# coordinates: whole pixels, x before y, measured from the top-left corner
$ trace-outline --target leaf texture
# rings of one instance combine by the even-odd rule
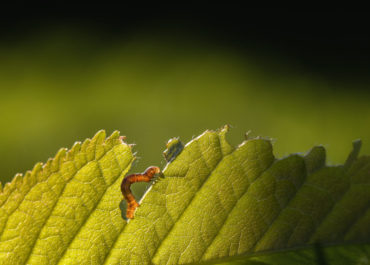
[[[186,145],[183,151],[163,170],[165,177],[153,185],[143,198],[141,207],[135,212],[135,219],[130,221],[118,238],[104,264],[183,264],[203,262],[216,262],[225,258],[271,253],[299,247],[311,246],[315,242],[321,242],[324,247],[331,244],[343,244],[365,242],[369,242],[370,166],[369,156],[357,159],[358,142],[345,166],[325,166],[325,149],[320,146],[315,147],[305,156],[291,155],[282,159],[274,159],[270,141],[265,139],[249,139],[234,149],[225,140],[226,128],[218,132],[208,131]]]
[[[289,264],[310,265],[314,264],[323,265],[335,264],[336,265],[350,265],[355,264],[362,265],[369,264],[370,256],[370,244],[358,245],[348,245],[330,246],[324,247],[319,244],[315,244],[315,245],[293,250],[268,253],[261,255],[245,257],[232,258],[227,261],[222,262],[218,261],[205,263],[205,264],[240,265],[272,265]]]
[[[354,141],[354,149],[344,165],[330,166],[325,165],[325,149],[321,146],[314,147],[305,155],[294,154],[281,159],[274,158],[271,142],[267,139],[247,139],[235,149],[226,140],[227,126],[218,131],[207,131],[183,147],[176,137],[168,145],[165,155],[168,162],[163,171],[164,178],[158,178],[143,197],[133,219],[127,222],[122,219],[119,205],[122,199],[119,185],[134,159],[129,145],[122,142],[116,132],[106,140],[104,132],[100,132],[91,140],[76,145],[68,152],[63,149],[45,165],[37,164],[33,170],[24,176],[16,176],[12,183],[6,185],[0,195],[0,261],[4,264],[187,264],[201,262],[207,264],[342,264],[361,264],[369,260],[370,228],[370,156],[357,157],[362,143]]]
[[[109,138],[105,139],[105,131],[100,131],[91,140],[87,140],[83,143],[76,143],[71,150],[61,149],[54,158],[49,160],[45,165],[38,163],[31,172],[27,172],[25,176],[17,175],[12,182],[5,186],[0,196],[0,227],[1,231],[0,244],[0,264],[43,264],[74,263],[78,260],[98,264],[104,259],[110,246],[124,225],[118,206],[121,196],[119,190],[119,185],[124,175],[129,169],[133,159],[130,146],[122,142],[118,132],[113,133]]]

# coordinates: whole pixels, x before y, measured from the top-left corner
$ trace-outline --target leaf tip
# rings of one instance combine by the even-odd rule
[[[4,186],[3,191],[3,193],[6,193],[11,190],[12,187],[11,182],[7,182]]]
[[[43,163],[41,162],[39,162],[35,164],[34,169],[33,167],[31,174],[33,175],[37,175],[41,170],[42,172],[43,167]]]
[[[81,151],[85,151],[89,145],[91,141],[92,140],[88,138],[84,140],[81,145]]]
[[[17,189],[18,189],[22,186],[23,178],[21,174],[18,174],[14,177],[13,182],[14,184]]]
[[[102,129],[103,130],[100,130],[95,134],[91,140],[92,142],[96,142],[99,143],[104,141],[106,137],[106,131]]]
[[[306,168],[307,173],[310,174],[319,169],[325,166],[326,156],[326,151],[324,147],[320,145],[318,146],[314,146],[304,157]]]
[[[106,143],[113,143],[117,141],[120,141],[118,142],[123,143],[126,138],[125,136],[120,136],[120,131],[116,130],[108,137],[107,136]]]
[[[60,152],[61,154],[60,158],[64,157],[61,155],[64,153],[67,159],[68,160],[72,160],[75,155],[81,150],[81,142],[77,141],[78,142],[75,142],[70,150],[67,150],[65,147],[63,151],[61,148]]]
[[[361,139],[357,139],[352,142],[352,144],[353,148],[345,162],[344,167],[348,169],[357,158],[359,154],[361,147],[362,143]]]
[[[57,153],[54,158],[55,159],[51,159],[53,165],[56,166],[54,165],[59,165],[61,162],[66,156],[68,150],[66,149],[68,148],[62,148],[60,149],[59,149]],[[72,147],[70,151],[68,152],[75,152],[76,146],[77,143],[75,143]]]

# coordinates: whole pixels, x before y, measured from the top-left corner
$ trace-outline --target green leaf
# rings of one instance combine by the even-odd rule
[[[125,223],[122,219],[118,206],[122,196],[119,188],[120,182],[129,169],[133,159],[130,146],[122,142],[118,132],[114,132],[109,138],[105,139],[105,131],[99,131],[92,140],[86,140],[83,144],[75,143],[71,150],[61,149],[54,158],[49,160],[45,165],[38,163],[31,172],[27,172],[24,177],[17,175],[11,183],[6,184],[0,196],[0,260],[1,264],[43,264],[74,263],[78,260],[98,264],[102,262]]]
[[[337,265],[360,264],[369,264],[370,250],[370,245],[353,245],[331,246],[324,247],[319,244],[315,244],[315,245],[297,249],[288,251],[282,251],[270,253],[266,253],[255,256],[243,256],[231,259],[233,261],[228,261],[220,262],[220,260],[215,262],[208,262],[204,264],[240,265],[238,264],[251,265],[271,265],[290,264],[309,265],[313,264],[324,265],[333,264]]]
[[[315,147],[305,156],[294,155],[278,160],[274,158],[270,141],[263,139],[252,139],[244,141],[237,149],[232,148],[225,139],[226,128],[219,132],[208,131],[186,145],[183,151],[163,170],[165,178],[158,181],[145,195],[133,219],[120,235],[105,263],[110,264],[130,263],[137,264],[177,264],[221,261],[225,258],[272,253],[281,252],[304,246],[309,246],[313,243],[319,241],[325,246],[333,244],[344,244],[356,242],[368,242],[370,230],[367,214],[369,206],[370,158],[366,157],[358,159],[353,155],[346,166],[325,166],[325,151],[323,147]]]
[[[357,158],[361,142],[354,143],[354,149],[344,165],[325,166],[325,150],[322,146],[315,147],[305,156],[295,154],[281,159],[274,158],[270,141],[266,139],[247,139],[235,149],[226,140],[227,126],[219,131],[207,131],[184,146],[176,138],[169,142],[164,155],[168,162],[163,171],[164,178],[158,178],[143,197],[133,219],[126,223],[121,216],[119,205],[122,199],[119,184],[134,159],[129,146],[122,142],[117,133],[104,141],[104,133],[99,133],[80,147],[74,147],[68,153],[61,151],[43,167],[38,164],[32,172],[23,177],[17,176],[11,184],[7,184],[0,196],[1,215],[0,261],[5,264],[182,264],[190,263],[263,264],[365,264],[369,261],[370,227],[370,155]]]

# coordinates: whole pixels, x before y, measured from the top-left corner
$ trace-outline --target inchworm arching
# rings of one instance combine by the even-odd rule
[[[126,215],[127,219],[133,219],[134,215],[134,212],[139,205],[135,199],[135,198],[132,193],[130,188],[131,184],[135,183],[136,182],[149,182],[155,175],[156,174],[160,173],[160,168],[155,166],[151,166],[146,169],[144,173],[138,173],[129,175],[124,178],[121,184],[121,190],[124,198],[127,202],[127,206]]]

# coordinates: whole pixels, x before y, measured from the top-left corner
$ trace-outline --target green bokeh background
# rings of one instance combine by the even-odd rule
[[[296,152],[305,152],[315,145],[322,144],[326,147],[330,164],[342,163],[350,151],[352,140],[359,138],[363,140],[362,154],[370,154],[370,94],[363,89],[352,89],[368,87],[368,83],[340,83],[308,72],[297,63],[277,54],[235,49],[206,40],[182,36],[173,37],[145,32],[127,34],[122,38],[107,40],[90,32],[63,29],[39,32],[18,43],[0,43],[0,118],[1,122],[0,139],[0,178],[2,182],[10,181],[15,174],[31,169],[35,163],[53,157],[59,148],[72,146],[74,142],[90,138],[100,129],[105,129],[108,135],[117,129],[127,137],[127,142],[135,144],[138,160],[131,172],[141,171],[150,165],[165,166],[162,152],[168,139],[179,136],[185,143],[208,129],[217,129],[226,124],[232,125],[229,137],[231,143],[237,145],[243,140],[245,132],[251,130],[251,135],[273,138],[275,156],[281,157]],[[138,184],[140,190],[146,186]]]

